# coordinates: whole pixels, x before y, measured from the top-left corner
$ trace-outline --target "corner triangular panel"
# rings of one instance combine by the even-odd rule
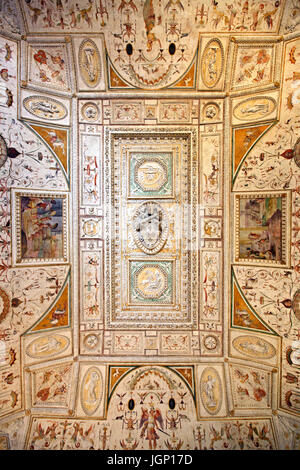
[[[235,179],[242,162],[248,153],[259,140],[276,122],[269,123],[261,125],[254,126],[250,126],[239,128],[234,129],[232,137],[233,138],[232,149],[233,154],[232,169],[232,175],[233,179]]]
[[[43,316],[28,332],[32,332],[41,331],[66,327],[70,326],[70,298],[71,300],[70,291],[71,284],[70,281],[70,274],[69,274],[63,286],[59,292],[54,302],[51,306],[46,312]]]
[[[116,384],[121,378],[125,373],[132,369],[132,367],[120,366],[110,366],[109,371],[109,385],[108,396],[110,396],[114,387]]]
[[[171,367],[171,369],[172,369],[178,373],[189,385],[192,391],[193,389],[194,391],[194,367],[192,366],[187,366],[185,367]]]
[[[127,88],[131,89],[134,88],[134,87],[125,82],[117,73],[112,65],[108,56],[107,57],[107,61],[108,87],[111,89],[122,89]]]
[[[264,323],[254,311],[251,307],[242,293],[233,275],[232,278],[232,326],[249,330],[253,330],[271,333],[274,334],[273,330],[267,327]]]
[[[184,76],[177,82],[168,88],[178,88],[189,89],[193,89],[195,88],[196,78],[196,65],[195,58],[191,66]]]
[[[27,124],[42,140],[42,141],[48,145],[59,161],[61,166],[63,169],[67,180],[69,180],[69,165],[68,148],[69,140],[68,129],[65,129],[52,126],[43,126],[31,124],[27,123]]]

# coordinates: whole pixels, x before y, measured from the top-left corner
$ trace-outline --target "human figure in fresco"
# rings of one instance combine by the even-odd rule
[[[96,388],[97,390],[98,380],[99,378],[97,373],[96,372],[92,372],[86,384],[85,383],[85,388],[87,391],[87,403],[91,405],[95,404],[97,401],[97,393]]]
[[[214,394],[215,384],[216,380],[210,375],[208,375],[207,379],[204,383],[204,392],[207,398],[209,407],[215,407],[216,405],[215,397]]]
[[[37,218],[38,220],[37,214],[38,210],[36,202],[32,200],[30,200],[27,205],[23,210],[22,215],[22,229],[26,236],[27,251],[22,255],[28,257],[33,257],[36,255],[36,251],[34,247],[34,236],[38,229]]]
[[[158,429],[163,428],[163,419],[161,413],[159,409],[155,409],[151,403],[150,410],[142,407],[142,415],[139,427],[142,428],[141,432],[140,437],[145,437],[149,442],[149,448],[150,450],[154,449],[155,450],[157,446],[157,442],[156,442],[159,437],[156,431]]]
[[[59,257],[60,248],[55,231],[59,225],[53,219],[57,212],[56,210],[52,210],[54,205],[56,204],[56,200],[53,200],[32,198],[27,202],[25,201],[24,207],[22,210],[22,230],[25,236],[22,241],[22,256],[25,258]]]

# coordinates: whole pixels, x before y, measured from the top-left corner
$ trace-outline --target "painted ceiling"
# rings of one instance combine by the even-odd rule
[[[300,449],[300,5],[298,0],[231,1],[194,0],[11,0],[0,3],[0,449],[111,449],[191,449]]]

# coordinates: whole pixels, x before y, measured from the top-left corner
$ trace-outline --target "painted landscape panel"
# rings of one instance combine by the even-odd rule
[[[239,259],[260,259],[282,261],[282,196],[279,197],[275,196],[258,198],[260,197],[253,198],[250,196],[246,198],[240,198],[239,211]]]

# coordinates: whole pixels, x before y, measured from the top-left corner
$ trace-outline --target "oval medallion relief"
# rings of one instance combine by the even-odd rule
[[[222,389],[221,380],[217,371],[214,368],[208,367],[203,370],[200,381],[200,391],[202,403],[206,411],[211,415],[216,415],[220,410],[222,403]]]
[[[295,315],[298,321],[299,320],[300,322],[300,289],[298,290],[297,290],[292,300],[292,308]]]
[[[276,351],[273,345],[267,341],[258,337],[246,336],[239,336],[233,340],[233,347],[239,352],[249,357],[255,358],[255,357],[263,359],[269,359],[275,356]]]
[[[204,84],[207,88],[212,88],[216,86],[220,79],[223,71],[224,61],[224,52],[222,44],[218,39],[211,39],[207,44],[205,48],[202,56],[201,65],[201,72],[202,80]]]
[[[93,415],[99,406],[101,401],[103,391],[102,376],[99,370],[94,367],[90,367],[86,372],[83,378],[81,386],[81,404],[84,411],[88,416]]]
[[[40,96],[31,96],[23,99],[23,104],[26,110],[30,113],[40,118],[44,118],[50,120],[59,120],[64,119],[67,115],[67,110],[63,104],[57,100]]]
[[[78,59],[79,67],[81,76],[84,82],[88,87],[92,88],[96,87],[99,83],[101,76],[101,63],[100,54],[98,49],[95,43],[90,39],[85,39],[81,44],[79,48]]]
[[[69,345],[70,341],[66,336],[61,335],[57,334],[52,334],[54,335],[49,335],[40,337],[34,340],[27,346],[26,351],[27,355],[33,358],[46,358],[55,356],[61,353],[66,350]]]
[[[162,248],[167,240],[169,224],[167,216],[165,212],[159,204],[151,201],[152,202],[145,202],[138,207],[133,217],[132,223],[133,235],[137,246],[144,252],[148,254],[154,254],[159,252]]]
[[[275,100],[271,97],[264,96],[259,98],[249,98],[239,103],[234,107],[233,112],[234,117],[240,120],[249,121],[253,121],[264,118],[273,112],[277,106]]]

